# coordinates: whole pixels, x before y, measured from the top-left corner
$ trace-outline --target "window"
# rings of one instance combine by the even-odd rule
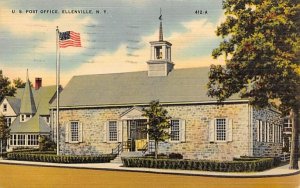
[[[46,116],[46,121],[49,125],[50,121],[50,116]]]
[[[171,138],[171,141],[180,141],[180,133],[179,120],[171,120],[171,134],[170,132],[171,136],[170,134]]]
[[[6,123],[8,127],[10,126],[12,122],[12,118],[6,118]]]
[[[25,145],[25,135],[17,135],[17,145]]]
[[[7,104],[3,104],[3,112],[7,112]]]
[[[17,135],[12,135],[11,138],[11,145],[17,145]]]
[[[219,141],[226,141],[226,119],[216,119],[216,140]]]
[[[24,122],[26,118],[26,116],[22,114],[21,117],[21,122]]]
[[[156,59],[162,59],[162,50],[161,52],[162,48],[161,46],[157,46],[156,48],[155,46],[155,54],[156,52],[155,56],[156,54]]]
[[[266,133],[265,135],[266,128],[266,124],[261,120],[257,120],[257,141],[260,142],[264,142],[266,138]]]
[[[78,142],[79,140],[79,129],[78,122],[71,122],[70,130],[71,136],[71,142]]]
[[[27,135],[27,145],[38,145],[38,143],[39,135]]]
[[[109,141],[118,141],[117,134],[117,121],[109,121],[108,127],[109,131]]]
[[[290,118],[285,118],[284,121],[284,128],[291,128],[292,126],[292,122]]]
[[[209,121],[208,138],[210,142],[231,142],[233,139],[233,129],[232,131],[233,123],[233,119],[225,118],[214,118],[216,119],[212,119]]]

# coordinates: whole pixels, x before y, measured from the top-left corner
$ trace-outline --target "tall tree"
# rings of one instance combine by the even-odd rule
[[[13,96],[15,93],[15,89],[16,91],[15,87],[12,86],[10,81],[8,77],[6,77],[3,75],[1,69],[0,71],[0,101],[2,101],[2,99],[6,96]]]
[[[155,157],[157,160],[158,152],[158,145],[159,141],[164,141],[170,137],[169,131],[168,130],[170,127],[170,118],[166,109],[165,109],[160,105],[159,101],[151,101],[150,104],[149,108],[144,108],[143,111],[143,116],[148,118],[147,125],[148,125],[147,132],[149,134],[149,138],[155,141]]]
[[[25,82],[24,83],[22,79],[18,77],[18,78],[13,80],[13,83],[16,88],[25,88],[26,83]]]
[[[5,117],[1,114],[0,115],[0,153],[2,154],[4,148],[6,148],[7,142],[8,137],[9,139],[10,130],[7,125]]]
[[[223,0],[223,7],[225,13],[226,19],[217,29],[217,35],[222,37],[223,41],[220,43],[219,47],[213,50],[212,54],[215,59],[225,54],[226,62],[226,66],[218,66],[212,65],[210,69],[208,88],[208,95],[217,97],[221,101],[229,97],[235,93],[240,93],[242,97],[247,97],[254,106],[263,107],[270,105],[274,100],[279,101],[280,109],[284,112],[291,111],[295,120],[293,124],[290,169],[298,169],[298,138],[300,95],[300,81],[299,50],[300,46],[299,31],[300,26],[299,21],[299,11],[300,7],[297,0]]]
[[[14,79],[13,82],[14,87],[19,88],[25,88],[26,82],[25,83],[22,79],[18,77],[19,78]],[[33,87],[33,84],[29,81],[31,87]]]

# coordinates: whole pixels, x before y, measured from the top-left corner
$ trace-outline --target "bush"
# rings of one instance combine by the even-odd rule
[[[170,153],[168,156],[169,159],[183,159],[183,158],[182,154],[178,153]]]
[[[159,153],[158,156],[159,159],[166,159],[169,157],[167,155],[163,153]],[[156,153],[152,152],[144,155],[146,156],[144,157],[149,158],[154,158],[155,154]]]
[[[229,161],[220,161],[198,160],[184,160],[164,159],[142,158],[122,158],[123,165],[126,167],[134,167],[155,168],[170,169],[193,170],[209,171],[228,172],[247,172],[262,171],[274,167],[278,165],[274,158],[262,158],[254,160],[248,160],[250,161],[245,160]]]
[[[49,136],[47,136],[41,135],[39,138],[39,150],[42,151],[52,150],[56,149],[56,143],[49,138]]]
[[[115,155],[107,154],[108,155],[90,156],[74,156],[60,155],[58,156],[54,154],[46,153],[42,154],[38,153],[33,153],[17,152],[7,153],[7,159],[10,160],[32,161],[42,162],[59,163],[104,163],[109,162],[116,157]]]

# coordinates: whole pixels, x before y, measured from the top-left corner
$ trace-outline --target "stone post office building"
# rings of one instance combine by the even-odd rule
[[[144,122],[148,120],[143,117],[141,109],[149,104],[153,100],[159,100],[172,118],[170,131],[171,135],[170,139],[159,144],[159,153],[181,153],[185,159],[203,159],[230,160],[234,157],[245,156],[276,156],[280,154],[282,149],[281,138],[282,124],[279,112],[272,108],[257,109],[250,105],[248,100],[234,96],[226,101],[221,106],[215,99],[207,97],[208,68],[174,69],[171,52],[172,43],[163,40],[162,26],[160,22],[159,40],[151,42],[151,57],[148,62],[148,71],[139,72],[121,73],[77,76],[73,77],[61,93],[60,104],[59,148],[61,154],[70,155],[94,155],[111,153],[114,148],[121,145],[129,151],[135,151],[144,150],[151,143],[147,134],[142,131],[145,127]],[[56,137],[55,108],[55,101],[51,107],[53,139]]]

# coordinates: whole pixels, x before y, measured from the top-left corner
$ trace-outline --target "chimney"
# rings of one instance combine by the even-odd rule
[[[35,78],[35,90],[38,90],[41,86],[42,88],[42,78]]]

